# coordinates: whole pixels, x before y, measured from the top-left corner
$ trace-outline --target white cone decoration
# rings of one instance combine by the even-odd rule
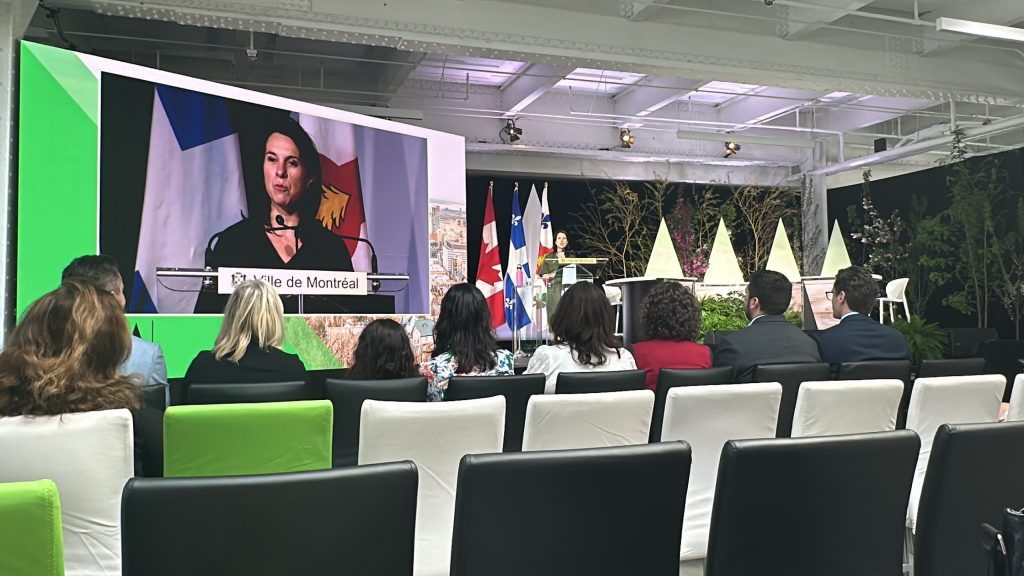
[[[852,266],[844,240],[843,235],[836,220],[833,229],[830,238],[821,272],[818,276],[827,277],[834,277],[839,270]]]
[[[782,273],[792,282],[800,282],[801,276],[794,254],[781,218],[780,218],[771,250],[766,263],[766,269],[776,271]]]
[[[664,218],[660,222],[659,228],[644,276],[648,277],[668,279],[682,279],[684,275],[674,246]]]
[[[742,284],[746,282],[744,278],[723,219],[719,223],[709,259],[709,265],[703,280],[704,284],[722,285],[729,284]]]

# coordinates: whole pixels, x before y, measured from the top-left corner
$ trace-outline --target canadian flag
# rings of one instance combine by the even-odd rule
[[[504,304],[504,287],[502,275],[497,231],[493,205],[493,181],[489,184],[483,225],[480,255],[476,278],[476,286],[483,294],[487,302],[490,313],[492,328],[496,329],[506,323]]]
[[[547,197],[547,183],[545,183],[541,196],[541,219],[537,265],[538,269],[536,273],[540,274],[540,268],[546,256],[554,252],[553,232],[549,207]]]
[[[368,237],[364,207],[362,199],[354,125],[307,115],[299,115],[299,123],[311,137],[319,153],[322,177],[321,203],[317,215],[323,226],[336,234],[364,238]],[[346,238],[345,242],[352,260],[354,270],[370,272],[370,252],[367,244]]]

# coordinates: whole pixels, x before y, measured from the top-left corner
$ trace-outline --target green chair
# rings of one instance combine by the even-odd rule
[[[333,406],[329,400],[287,402],[170,406],[164,414],[164,477],[228,476],[292,472],[331,469],[332,462]]]
[[[27,482],[0,483],[0,573],[4,576],[64,576],[64,564],[60,500],[56,484],[49,479]]]

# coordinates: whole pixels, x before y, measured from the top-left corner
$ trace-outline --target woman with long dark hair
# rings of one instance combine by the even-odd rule
[[[452,286],[442,299],[440,311],[434,330],[434,350],[430,360],[421,364],[421,371],[428,381],[428,401],[442,400],[449,381],[452,377],[470,375],[510,375],[514,373],[512,353],[499,348],[491,325],[489,309],[482,293],[473,285],[464,283]]]
[[[553,393],[559,372],[604,371],[629,370],[636,369],[634,358],[614,334],[614,318],[612,308],[603,290],[590,282],[579,282],[570,287],[561,298],[557,308],[551,316],[549,326],[554,344],[538,347],[528,364],[525,373],[542,373],[546,375],[545,393]]]
[[[391,319],[373,320],[361,331],[353,357],[353,363],[347,374],[348,378],[363,380],[392,379],[417,376],[417,369],[409,338],[401,324]]]

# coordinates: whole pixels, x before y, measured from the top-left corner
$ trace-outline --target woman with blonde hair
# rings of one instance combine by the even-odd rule
[[[281,348],[285,334],[282,302],[274,289],[268,284],[259,280],[248,280],[236,287],[226,305],[221,327],[212,350],[200,352],[189,366],[185,376],[186,386],[193,383],[243,383],[306,380],[306,372],[303,363],[296,355],[285,353]]]
[[[119,375],[119,367],[129,355],[131,343],[129,332],[118,303],[114,296],[80,280],[68,280],[30,305],[21,321],[12,332],[0,357],[0,416],[49,415],[123,408],[136,409],[140,407],[140,392],[128,376]]]

